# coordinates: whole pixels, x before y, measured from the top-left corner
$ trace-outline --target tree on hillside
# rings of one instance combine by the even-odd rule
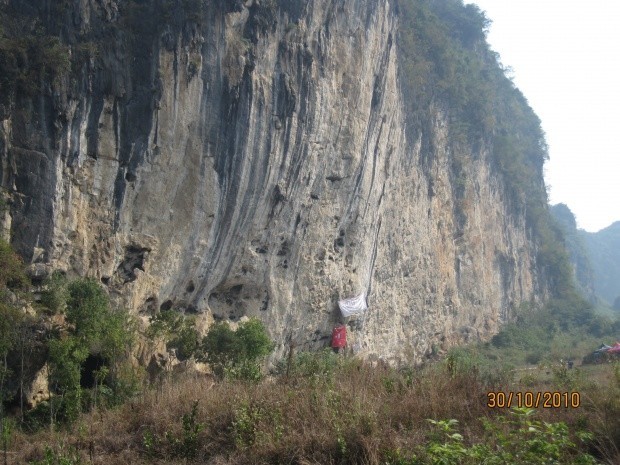
[[[617,311],[620,311],[620,296],[617,296],[614,301],[613,305],[613,309]]]
[[[28,323],[26,316],[18,307],[16,293],[25,289],[29,282],[24,270],[23,264],[20,258],[6,241],[0,239],[0,436],[6,437],[6,425],[4,413],[4,402],[16,395],[15,382],[12,390],[9,386],[9,381],[17,375],[23,383],[24,349],[24,329]],[[12,369],[8,359],[9,353],[17,348],[22,348],[21,371]]]

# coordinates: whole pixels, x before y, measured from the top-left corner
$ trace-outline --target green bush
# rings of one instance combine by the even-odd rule
[[[571,438],[568,427],[564,422],[549,423],[535,419],[536,409],[514,408],[508,415],[500,415],[490,420],[482,420],[487,434],[487,439],[481,443],[467,445],[463,436],[457,430],[458,421],[453,419],[447,420],[428,420],[434,428],[427,443],[414,453],[408,454],[401,450],[389,451],[386,455],[386,465],[476,465],[482,463],[490,465],[518,464],[525,465],[567,464],[594,465],[598,463],[591,455],[581,452]],[[580,432],[576,434],[580,442],[592,439],[588,433]]]
[[[75,420],[84,407],[96,406],[102,401],[106,404],[116,404],[135,392],[137,382],[132,375],[133,371],[130,366],[127,358],[134,335],[133,322],[127,313],[112,309],[107,294],[94,279],[80,279],[70,282],[57,275],[51,277],[44,299],[45,305],[55,312],[64,310],[68,327],[50,333],[48,343],[51,390],[58,396],[46,405],[51,421],[70,422]],[[96,378],[92,393],[84,390],[81,383],[84,364],[89,356],[97,356],[104,364],[91,374]],[[32,424],[40,422],[35,414]]]
[[[282,375],[287,373],[291,376],[295,377],[330,378],[334,376],[342,362],[343,358],[339,356],[332,350],[327,348],[321,351],[313,352],[304,351],[296,353],[290,360],[287,358],[278,362],[275,370],[277,374]]]
[[[200,337],[198,332],[195,328],[194,322],[186,319],[181,329],[171,341],[170,346],[176,349],[179,360],[186,360],[194,356],[199,348],[200,342]]]
[[[196,355],[200,348],[200,339],[199,334],[195,327],[194,319],[188,318],[175,310],[171,309],[161,311],[150,319],[151,323],[147,333],[151,337],[163,337],[167,342],[167,348],[176,350],[178,360],[186,360]]]
[[[50,389],[60,396],[60,403],[55,411],[50,414],[52,421],[58,420],[71,423],[75,420],[81,411],[82,391],[80,382],[81,378],[81,368],[88,356],[88,350],[77,337],[67,336],[60,339],[53,339],[49,341]]]
[[[21,259],[7,242],[0,238],[0,294],[6,289],[16,290],[24,289],[29,285],[29,281],[25,273],[23,263]]]
[[[87,348],[92,355],[103,355],[111,364],[122,357],[133,340],[133,322],[126,312],[112,310],[109,299],[103,288],[94,279],[78,279],[68,284],[68,298],[66,306],[66,314],[67,322],[73,326],[73,333]]]
[[[273,349],[273,344],[269,336],[263,323],[259,319],[253,318],[241,323],[235,333],[236,338],[238,342],[239,353],[240,359],[252,362],[254,361],[261,360],[265,357],[270,354]]]
[[[526,355],[525,360],[528,364],[535,365],[539,364],[543,358],[541,353],[535,352],[531,352]]]
[[[182,415],[181,420],[181,431],[180,435],[170,431],[166,431],[163,437],[158,436],[150,430],[146,430],[143,434],[142,441],[143,450],[148,457],[195,459],[198,453],[200,445],[200,434],[205,428],[205,424],[199,423],[197,419],[198,413],[198,401],[194,401],[190,412]]]
[[[230,325],[224,322],[218,322],[211,327],[202,342],[202,348],[204,352],[204,360],[213,367],[214,371],[219,370],[236,360],[239,360],[241,356],[240,352],[239,343]]]
[[[82,340],[97,344],[104,337],[105,327],[105,320],[110,312],[108,296],[101,286],[93,279],[79,279],[68,284],[68,295],[66,315],[67,322],[73,325],[75,335]]]
[[[203,360],[210,364],[215,374],[221,378],[228,376],[232,378],[251,380],[255,380],[260,377],[261,371],[260,367],[264,358],[272,351],[273,345],[262,322],[257,319],[252,319],[240,323],[236,331],[232,331],[229,325],[224,322],[215,323],[204,338],[201,347]]]
[[[58,272],[54,272],[46,281],[44,284],[45,288],[41,295],[41,304],[54,314],[63,313],[66,309],[67,302],[69,298],[68,283],[68,279],[62,274]]]
[[[181,419],[182,429],[182,433],[180,439],[167,431],[165,436],[173,453],[173,456],[189,459],[195,458],[198,452],[199,444],[199,434],[205,427],[205,425],[197,421],[198,407],[198,401],[195,401],[190,412],[183,415]]]
[[[79,453],[74,447],[64,447],[62,446],[56,449],[46,446],[44,456],[41,460],[36,460],[28,463],[31,465],[80,465],[83,463]]]

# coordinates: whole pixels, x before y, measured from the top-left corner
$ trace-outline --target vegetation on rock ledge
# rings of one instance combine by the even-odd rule
[[[88,279],[69,281],[59,274],[52,275],[45,286],[38,304],[29,291],[30,284],[21,261],[6,242],[0,240],[0,333],[0,414],[7,405],[18,405],[20,426],[32,430],[61,423],[73,423],[82,411],[101,405],[111,405],[121,402],[135,391],[137,378],[128,361],[134,334],[131,318],[126,312],[112,308],[107,295],[96,281]],[[28,409],[26,386],[33,381],[33,375],[42,370],[47,372],[50,397],[37,404],[35,408]]]

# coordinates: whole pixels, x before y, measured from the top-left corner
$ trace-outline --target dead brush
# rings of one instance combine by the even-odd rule
[[[493,418],[508,412],[487,408],[486,388],[475,371],[450,373],[443,363],[417,370],[399,370],[356,362],[339,365],[333,370],[322,370],[318,376],[299,373],[290,376],[286,382],[277,377],[258,383],[218,382],[186,375],[162,383],[116,409],[85,414],[71,431],[42,431],[31,436],[19,435],[13,445],[17,464],[41,459],[46,445],[64,444],[76,448],[85,463],[114,465],[124,463],[147,464],[205,463],[233,465],[246,464],[348,464],[385,465],[397,450],[410,455],[422,450],[434,432],[428,420],[458,420],[465,444],[493,443],[481,420]],[[598,448],[597,456],[611,464],[617,457],[617,443],[620,425],[615,421],[620,405],[613,403],[612,392],[606,397],[594,392],[595,401],[584,403],[583,410],[539,411],[541,421],[565,421],[571,428],[586,427],[595,433],[594,447]]]

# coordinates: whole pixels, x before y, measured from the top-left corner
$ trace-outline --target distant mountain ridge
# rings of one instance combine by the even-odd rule
[[[616,221],[611,225],[595,233],[588,232],[577,228],[575,216],[566,204],[558,204],[551,207],[551,213],[558,222],[564,233],[566,244],[574,270],[575,279],[580,290],[585,297],[594,302],[600,299],[611,306],[620,296],[620,221]]]
[[[595,233],[591,233],[580,229],[578,232],[585,242],[594,273],[594,288],[597,295],[611,305],[620,295],[620,221],[616,221],[610,226]]]
[[[596,279],[594,271],[590,252],[586,245],[586,241],[581,232],[586,232],[577,229],[577,223],[574,215],[567,205],[561,203],[551,207],[550,210],[553,216],[562,230],[564,236],[565,244],[570,256],[570,260],[573,266],[574,276],[577,286],[583,296],[593,303],[597,302]]]

